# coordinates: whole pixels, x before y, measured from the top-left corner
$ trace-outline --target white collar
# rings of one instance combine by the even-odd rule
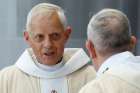
[[[139,81],[140,75],[140,59],[132,54],[132,53],[127,51],[125,52],[119,53],[112,56],[105,61],[100,68],[97,74],[97,78],[100,77],[101,73],[102,75],[103,73],[104,72],[114,76],[119,77],[120,79],[125,81],[126,82],[127,82],[132,85],[138,88],[140,88],[140,79]],[[106,72],[107,67],[108,69]]]
[[[28,49],[28,51],[30,54],[35,64],[40,68],[44,70],[49,71],[51,72],[56,70],[60,68],[65,64],[63,60],[63,58],[61,62],[55,65],[51,66],[46,65],[39,63],[35,55],[36,54],[34,54],[32,49]]]
[[[36,62],[36,65],[40,68],[44,70],[52,72],[57,70],[61,68],[63,65],[64,67],[64,64],[63,59],[61,62],[55,65],[51,66],[45,65],[38,62]]]
[[[79,69],[85,65],[88,64],[89,60],[90,60],[86,53],[85,53],[83,49],[79,48],[66,48],[64,52],[63,58],[64,62],[67,62],[59,69],[51,72],[44,70],[43,70],[36,66],[28,50],[29,49],[25,50],[25,51],[21,56],[16,63],[16,66],[24,72],[31,75],[44,78],[56,78],[65,76]]]
[[[126,61],[123,60],[127,60],[125,59],[131,56],[133,56],[133,54],[131,52],[127,51],[126,52],[118,53],[114,55],[113,55],[110,57],[102,64],[97,73],[97,77],[98,77],[106,71],[113,66],[117,66],[119,64],[124,64],[122,63]]]

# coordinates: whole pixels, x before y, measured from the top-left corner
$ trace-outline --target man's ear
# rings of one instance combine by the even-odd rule
[[[72,29],[70,28],[72,27],[68,26],[65,31],[65,38],[66,36],[65,40],[67,41],[69,38],[71,34]]]
[[[29,40],[29,33],[26,31],[24,31],[24,38],[27,43]]]
[[[94,59],[97,57],[96,54],[96,52],[94,46],[90,40],[87,40],[86,43],[86,47],[89,53],[91,58]]]
[[[131,36],[130,47],[132,50],[135,48],[136,42],[137,41],[135,36]]]

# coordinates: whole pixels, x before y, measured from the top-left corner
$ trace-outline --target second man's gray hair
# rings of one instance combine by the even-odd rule
[[[115,50],[120,51],[124,51],[128,49],[128,46],[130,42],[131,34],[131,30],[129,21],[126,15],[120,11],[115,9],[104,9],[102,10],[92,17],[88,25],[87,31],[88,39],[93,43],[95,48],[100,52],[104,54],[105,53],[110,51],[111,52]]]

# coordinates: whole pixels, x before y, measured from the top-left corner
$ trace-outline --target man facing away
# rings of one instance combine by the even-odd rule
[[[135,37],[131,35],[131,29],[129,21],[126,15],[120,11],[119,10],[111,9],[103,9],[92,17],[88,25],[87,31],[88,39],[86,43],[86,46],[89,52],[90,56],[91,57],[97,71],[97,75],[96,79],[95,79],[89,83],[84,87],[81,89],[80,93],[140,93],[140,61],[137,57],[133,55],[131,51],[132,51],[135,45],[136,39]]]
[[[69,37],[71,30],[71,29],[67,24],[66,18],[63,9],[58,6],[53,4],[45,3],[41,3],[32,8],[27,17],[26,30],[24,33],[24,37],[28,44],[31,48],[27,48],[17,61],[15,64],[0,71],[0,93],[77,93],[81,87],[91,80],[94,79],[95,75],[95,70],[90,66],[88,66],[89,58],[83,50],[79,48],[72,48],[64,49],[65,44],[67,41]]]

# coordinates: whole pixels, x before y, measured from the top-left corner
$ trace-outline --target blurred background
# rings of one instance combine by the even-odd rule
[[[45,2],[49,2],[60,6],[64,9],[68,19],[68,22],[71,26],[73,30],[71,37],[66,46],[67,47],[82,47],[86,50],[84,45],[86,38],[86,28],[89,20],[92,16],[94,14],[100,10],[104,8],[113,8],[118,9],[122,11],[127,14],[127,15],[130,20],[132,28],[133,36],[134,34],[137,38],[137,44],[135,50],[135,55],[140,55],[140,6],[140,0],[1,0],[0,3],[0,69],[4,67],[15,63],[19,56],[20,56],[27,46],[26,43],[23,38],[23,33],[26,21],[26,17],[30,9],[35,5],[39,3]]]

